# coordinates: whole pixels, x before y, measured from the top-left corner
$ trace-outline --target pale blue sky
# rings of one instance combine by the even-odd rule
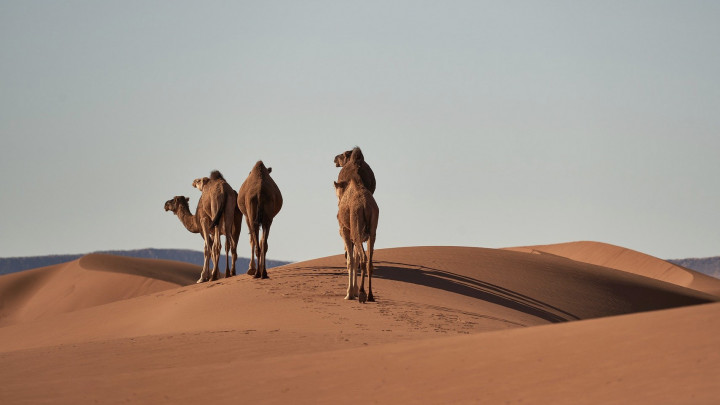
[[[343,252],[336,221],[334,155],[355,145],[361,146],[377,177],[376,198],[381,209],[377,247],[444,245],[496,247],[592,240],[613,243],[664,258],[720,255],[720,161],[720,3],[707,1],[319,1],[195,2],[168,1],[0,1],[0,169],[5,180],[0,202],[0,257],[153,247],[202,249],[202,239],[185,231],[175,216],[162,210],[165,201],[175,195],[188,195],[194,208],[200,193],[191,187],[192,180],[219,168],[236,190],[257,159],[266,161],[286,200],[271,232],[269,258],[285,260],[304,260]],[[249,255],[245,227],[239,253]]]

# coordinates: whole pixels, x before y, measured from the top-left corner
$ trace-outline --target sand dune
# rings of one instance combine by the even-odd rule
[[[629,249],[609,244],[598,242],[582,241],[576,242],[546,245],[506,248],[510,250],[539,254],[550,254],[568,258],[574,260],[612,268],[653,278],[675,284],[703,291],[720,296],[720,287],[715,278],[706,275],[649,255]]]
[[[671,403],[699,401],[720,394],[713,377],[717,375],[714,340],[720,330],[718,298],[707,293],[636,274],[551,255],[534,255],[506,250],[448,247],[378,249],[376,253],[375,303],[362,304],[343,300],[347,280],[341,255],[269,269],[269,280],[255,280],[245,276],[180,287],[168,280],[182,272],[168,262],[163,269],[153,262],[95,256],[66,267],[49,268],[49,281],[37,276],[24,278],[26,303],[3,307],[8,319],[22,320],[0,328],[0,379],[0,402],[33,403],[60,399],[68,403],[87,402],[196,403],[279,402],[328,403],[354,396],[372,402],[477,402],[578,403],[585,398],[595,402]],[[70,277],[62,274],[84,271],[83,277],[126,277],[111,284],[96,284],[95,290],[127,289],[135,278],[173,286],[158,292],[151,291],[95,304],[79,298],[62,311],[33,318],[12,313],[25,311],[32,301],[52,303],[47,284]],[[12,290],[11,283],[0,276],[0,292]],[[193,265],[185,282],[193,283],[197,274]]]
[[[101,254],[91,254],[67,263],[26,271],[0,277],[0,326],[39,319],[77,310],[135,297],[194,283],[200,272],[200,267],[177,262],[145,259],[137,259]]]

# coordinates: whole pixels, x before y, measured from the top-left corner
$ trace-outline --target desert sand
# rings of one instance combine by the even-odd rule
[[[504,249],[460,247],[413,247],[376,250],[373,288],[377,302],[364,304],[344,300],[347,278],[342,254],[269,269],[269,280],[256,280],[246,275],[195,285],[200,267],[174,262],[91,255],[69,263],[0,277],[0,403],[326,403],[357,400],[372,403],[628,403],[641,404],[714,403],[720,396],[720,354],[716,347],[720,333],[720,281],[629,249],[591,242]]]

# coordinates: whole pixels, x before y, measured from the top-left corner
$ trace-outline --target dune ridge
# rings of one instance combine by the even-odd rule
[[[30,321],[122,300],[192,284],[200,271],[198,266],[177,262],[147,259],[139,259],[103,254],[89,254],[71,262],[7,275],[0,277],[0,326]]]
[[[640,252],[607,243],[587,241],[542,245],[504,248],[508,250],[539,254],[550,254],[567,258],[578,261],[616,269],[653,278],[720,296],[720,289],[716,279],[701,273]]]

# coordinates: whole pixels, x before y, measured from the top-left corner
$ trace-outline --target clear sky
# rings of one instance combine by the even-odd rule
[[[186,231],[174,215],[162,209],[165,201],[176,195],[187,195],[194,210],[200,192],[191,187],[192,180],[218,168],[237,190],[257,159],[269,165],[286,201],[270,232],[269,259],[302,260],[342,253],[333,183],[337,176],[332,157],[359,144],[376,175],[380,218],[376,248],[422,245],[497,247],[593,240],[624,246],[663,258],[720,256],[720,23],[720,3],[709,1],[209,1],[0,1],[0,169],[3,176],[0,207],[0,257],[155,247],[202,249],[201,238]],[[245,257],[250,253],[245,226],[238,251]]]

